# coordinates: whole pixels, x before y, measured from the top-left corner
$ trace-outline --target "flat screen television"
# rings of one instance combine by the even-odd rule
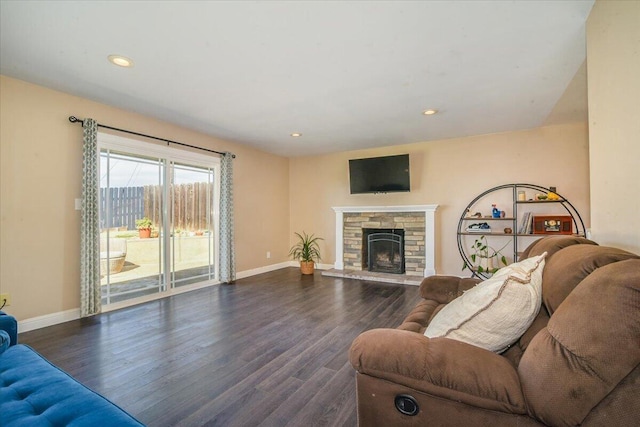
[[[375,193],[400,192],[410,192],[410,179],[409,154],[370,158],[356,159],[349,160],[350,194]]]

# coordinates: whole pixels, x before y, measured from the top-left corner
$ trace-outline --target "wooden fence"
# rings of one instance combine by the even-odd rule
[[[155,227],[159,228],[162,217],[162,208],[163,186],[156,186],[109,188],[100,188],[100,215],[102,228],[120,228],[130,230],[136,230],[135,221],[143,217],[147,217],[151,219]],[[170,210],[173,220],[174,230],[191,231],[204,230],[208,229],[208,224],[212,223],[212,209],[207,209],[211,204],[213,193],[213,184],[204,182],[187,184],[171,185],[169,193],[171,199]],[[210,217],[208,222],[207,215],[208,211]],[[109,214],[107,218],[107,207]]]
[[[144,209],[143,205],[144,195],[144,187],[121,187],[119,188],[100,188],[99,206],[100,208],[100,224],[101,228],[116,228],[136,229],[134,220],[144,217]]]

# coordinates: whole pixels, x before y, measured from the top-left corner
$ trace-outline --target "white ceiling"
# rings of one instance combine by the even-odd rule
[[[131,2],[109,1],[0,1],[0,73],[149,116],[283,156],[299,156],[532,128],[559,121],[550,114],[586,59],[585,23],[594,0],[563,1],[243,1],[159,1]],[[136,65],[129,70],[113,66],[106,59],[111,53],[131,57]],[[562,105],[564,122],[584,113],[586,106]],[[420,114],[429,107],[441,111],[433,117]],[[302,132],[301,138],[289,137],[291,132]],[[69,115],[82,115],[83,111],[69,111]],[[587,92],[579,83],[577,91]]]

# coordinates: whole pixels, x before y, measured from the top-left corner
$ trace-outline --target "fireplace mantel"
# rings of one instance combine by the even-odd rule
[[[424,278],[435,274],[435,211],[439,205],[433,205],[411,205],[389,206],[361,206],[333,207],[336,217],[336,257],[335,268],[339,270],[344,270],[344,213],[367,213],[420,212],[425,214],[425,261]]]

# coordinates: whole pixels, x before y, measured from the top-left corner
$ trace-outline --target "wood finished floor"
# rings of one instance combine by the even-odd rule
[[[419,300],[418,287],[320,276],[318,271],[312,276],[301,276],[297,268],[287,268],[237,281],[235,285],[215,286],[120,310],[20,334],[19,341],[30,346],[78,380],[116,403],[148,426],[356,426],[355,374],[348,360],[348,349],[353,339],[364,330],[382,327],[396,327]]]

